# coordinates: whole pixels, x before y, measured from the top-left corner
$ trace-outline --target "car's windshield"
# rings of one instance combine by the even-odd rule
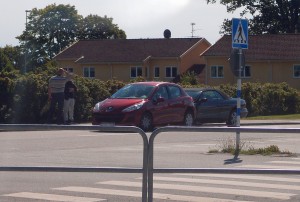
[[[130,84],[125,86],[112,95],[111,98],[137,98],[144,99],[149,97],[154,87],[154,86],[147,85],[141,84]]]

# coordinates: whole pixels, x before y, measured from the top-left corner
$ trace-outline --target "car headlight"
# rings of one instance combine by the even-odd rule
[[[143,106],[144,102],[141,102],[139,103],[126,108],[123,110],[121,111],[124,112],[129,112],[134,111],[139,109]]]
[[[103,102],[100,102],[96,104],[93,109],[94,112],[100,111],[100,110],[102,103]]]

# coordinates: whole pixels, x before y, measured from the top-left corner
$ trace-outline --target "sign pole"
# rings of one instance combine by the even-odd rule
[[[238,55],[239,60],[238,64],[236,64],[238,72],[237,79],[237,99],[236,120],[236,127],[240,127],[240,121],[241,93],[241,79],[242,69],[244,65],[242,59],[243,56],[242,49],[247,49],[248,47],[248,21],[246,20],[234,18],[232,20],[232,47],[234,48],[238,48]],[[240,147],[240,132],[236,132],[236,147],[235,156],[238,156],[239,153],[241,148]]]
[[[237,107],[236,116],[237,114],[236,121],[236,127],[240,127],[240,116],[241,98],[241,81],[242,63],[242,50],[243,49],[239,48],[239,67],[238,71],[237,88]],[[240,133],[238,130],[236,133],[236,154],[238,154],[240,149]]]

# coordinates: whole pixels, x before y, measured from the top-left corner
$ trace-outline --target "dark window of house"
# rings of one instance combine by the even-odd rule
[[[224,67],[222,66],[211,66],[211,78],[223,78],[224,76]]]
[[[95,68],[93,67],[84,67],[84,77],[93,78],[95,77]]]
[[[67,70],[66,71],[73,73],[73,68],[67,67],[63,69]]]
[[[242,69],[241,76],[241,77],[246,78],[252,77],[251,76],[251,67],[250,66],[246,66]]]
[[[158,78],[160,75],[160,68],[159,67],[155,67],[154,72],[154,77]]]
[[[166,77],[169,78],[173,78],[177,76],[177,67],[166,67]]]
[[[294,77],[296,78],[300,78],[300,65],[294,65]]]
[[[142,76],[142,67],[131,67],[131,78],[135,78],[141,76]]]

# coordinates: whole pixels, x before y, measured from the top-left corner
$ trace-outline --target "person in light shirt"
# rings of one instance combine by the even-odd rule
[[[68,80],[70,80],[71,76],[67,71],[60,67],[57,71],[56,75],[51,77],[49,80],[48,91],[48,98],[50,102],[50,107],[48,116],[47,123],[53,123],[55,110],[56,108],[56,104],[58,107],[58,111],[56,119],[57,124],[64,124],[64,115],[63,111],[64,103],[64,95],[65,85]]]

